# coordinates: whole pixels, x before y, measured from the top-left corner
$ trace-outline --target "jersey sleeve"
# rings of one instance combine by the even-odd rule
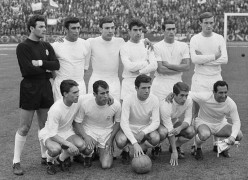
[[[160,102],[160,115],[162,123],[168,130],[169,133],[172,129],[173,131],[173,125],[171,117],[172,109],[172,104],[164,101],[164,100]]]
[[[238,112],[236,103],[232,100],[230,102],[230,114],[232,121],[233,125],[232,126],[232,131],[231,135],[232,137],[236,138],[240,130],[241,124]]]
[[[145,134],[149,134],[150,132],[154,131],[158,128],[160,123],[159,108],[159,101],[156,96],[156,99],[154,99],[152,111],[152,115],[151,120],[152,120],[151,124],[144,129],[142,130]]]
[[[74,121],[78,123],[82,123],[84,119],[85,115],[85,111],[83,102],[82,101],[79,106],[79,109],[74,120]],[[83,101],[83,99],[81,100]]]
[[[149,51],[148,49],[148,58],[149,64],[144,68],[138,71],[142,74],[146,74],[152,72],[156,70],[158,66],[157,63],[155,56],[154,51]]]
[[[43,65],[41,67],[47,70],[57,70],[61,67],[60,66],[59,62],[56,56],[53,48],[50,44],[45,42],[40,42],[43,44],[44,44],[47,49],[46,48],[46,52],[48,49],[49,54],[48,56],[48,60],[46,60],[42,59],[43,63]]]
[[[187,100],[188,101],[186,109],[184,115],[184,122],[188,123],[189,127],[191,125],[192,119],[192,112],[193,102],[191,98],[189,96]]]
[[[198,41],[196,37],[198,36],[193,36],[190,41],[190,51],[191,59],[194,64],[202,64],[210,62],[215,60],[215,56],[214,54],[212,55],[197,55],[196,53],[197,47],[197,43]]]
[[[48,130],[47,132],[49,133],[49,137],[53,137],[53,136],[57,135],[58,132],[59,122],[61,118],[61,116],[58,110],[52,106],[49,111],[48,114],[47,123],[46,125]]]
[[[217,65],[226,64],[228,63],[228,56],[226,46],[226,44],[224,39],[221,35],[220,38],[220,45],[221,57],[214,61],[209,62],[204,65],[215,65],[213,66]]]
[[[116,102],[116,111],[114,117],[114,122],[120,122],[121,120],[121,106],[119,102]]]
[[[182,43],[184,44],[183,47],[184,47],[183,50],[182,57],[183,59],[187,59],[190,58],[189,47],[186,43]]]
[[[148,62],[146,61],[136,62],[132,62],[130,59],[128,48],[125,44],[124,47],[123,45],[120,51],[120,54],[121,60],[125,68],[126,69],[131,72],[134,72],[140,70],[148,65]]]
[[[128,139],[131,143],[132,144],[136,143],[137,141],[132,132],[130,128],[129,123],[130,112],[131,104],[129,100],[130,100],[129,98],[125,98],[123,101],[122,108],[121,120],[120,124],[121,128]]]
[[[26,45],[22,43],[20,43],[17,47],[16,52],[18,61],[22,74],[33,75],[43,74],[46,71],[40,67],[33,66],[32,61],[32,52],[30,52],[30,48]]]
[[[85,50],[86,50],[85,55],[85,67],[84,65],[85,70],[88,70],[90,62],[91,55],[91,51],[90,40],[86,40],[85,42],[84,40]]]

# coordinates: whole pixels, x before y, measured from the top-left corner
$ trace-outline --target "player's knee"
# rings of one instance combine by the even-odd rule
[[[153,131],[155,132],[151,132],[149,135],[150,137],[150,141],[149,144],[150,142],[153,146],[157,146],[155,145],[159,144],[160,140],[160,136],[158,132],[157,131]]]
[[[187,128],[186,134],[185,138],[190,139],[192,139],[194,137],[195,133],[195,132],[194,128],[190,126],[190,127]]]
[[[159,129],[158,127],[158,132],[160,137],[160,141],[162,141],[167,137],[168,133],[168,129],[163,126],[160,125]]]
[[[49,154],[51,157],[55,157],[58,156],[61,152],[62,151],[61,147],[57,146],[52,146],[54,147],[49,147],[48,152],[49,150]]]
[[[86,148],[85,142],[83,141],[77,141],[76,143],[75,141],[75,145],[79,150],[80,152],[84,151]]]
[[[241,141],[243,137],[243,135],[242,131],[239,131],[239,132],[236,138],[236,141]]]
[[[203,132],[198,132],[199,139],[202,141],[206,141],[211,135],[212,134],[208,131],[201,131]]]
[[[128,140],[126,136],[125,137],[124,133],[120,132],[119,131],[115,138],[116,144],[118,148],[123,149],[127,144]]]
[[[28,134],[30,127],[30,125],[25,125],[21,126],[18,130],[18,133],[22,136],[26,136]]]

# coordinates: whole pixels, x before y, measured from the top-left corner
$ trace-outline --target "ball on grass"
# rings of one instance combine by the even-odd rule
[[[140,155],[142,156],[134,157],[132,160],[131,166],[132,166],[133,171],[134,171],[139,174],[144,174],[150,172],[152,168],[152,162],[150,158],[146,155]]]

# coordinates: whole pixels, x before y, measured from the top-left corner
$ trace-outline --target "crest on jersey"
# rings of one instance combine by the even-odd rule
[[[49,53],[49,52],[46,48],[46,54],[48,57]]]

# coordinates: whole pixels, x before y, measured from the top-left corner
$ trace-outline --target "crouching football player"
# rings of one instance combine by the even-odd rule
[[[55,102],[52,106],[48,112],[48,118],[46,122],[45,127],[40,131],[39,135],[39,139],[43,142],[47,149],[46,153],[47,159],[47,173],[51,175],[56,173],[54,162],[56,158],[60,165],[62,171],[68,171],[69,169],[68,164],[64,162],[69,156],[73,155],[77,155],[81,152],[84,152],[85,148],[85,143],[82,138],[76,135],[72,127],[72,123],[77,113],[78,109],[78,101],[80,101],[79,95],[79,91],[77,82],[70,80],[65,80],[61,82],[60,89],[63,98]]]
[[[93,94],[88,94],[84,96],[80,104],[79,112],[75,120],[75,124],[76,131],[84,140],[86,144],[86,151],[92,153],[88,155],[83,154],[84,156],[84,167],[91,167],[92,156],[94,148],[99,148],[99,153],[101,165],[102,169],[108,169],[112,167],[113,161],[113,157],[114,143],[113,145],[114,138],[120,127],[121,106],[118,100],[116,100],[110,104],[108,103],[110,98],[109,91],[109,85],[104,81],[100,80],[93,83]]]
[[[160,121],[159,116],[159,101],[157,97],[150,93],[151,81],[151,77],[143,74],[138,76],[135,80],[135,85],[136,93],[130,94],[132,95],[127,96],[123,99],[122,110],[121,121],[120,125],[122,130],[119,131],[116,136],[116,143],[119,148],[123,149],[122,156],[122,160],[123,164],[127,164],[130,160],[129,147],[127,146],[129,142],[133,145],[134,151],[134,157],[139,157],[137,156],[143,155],[147,148],[155,146],[159,143],[160,140],[158,132],[156,130],[159,126]]]
[[[184,154],[180,147],[183,144],[192,139],[195,133],[194,128],[191,124],[192,118],[192,107],[193,101],[189,96],[188,98],[189,90],[189,86],[182,82],[177,82],[173,87],[173,97],[171,103],[164,100],[160,102],[160,114],[162,126],[161,124],[158,130],[160,135],[160,139],[162,142],[167,136],[170,143],[169,151],[171,154],[170,164],[173,166],[178,165],[178,159],[182,159],[185,158]],[[183,117],[184,117],[183,121],[179,120]],[[177,136],[177,141],[176,139]]]

